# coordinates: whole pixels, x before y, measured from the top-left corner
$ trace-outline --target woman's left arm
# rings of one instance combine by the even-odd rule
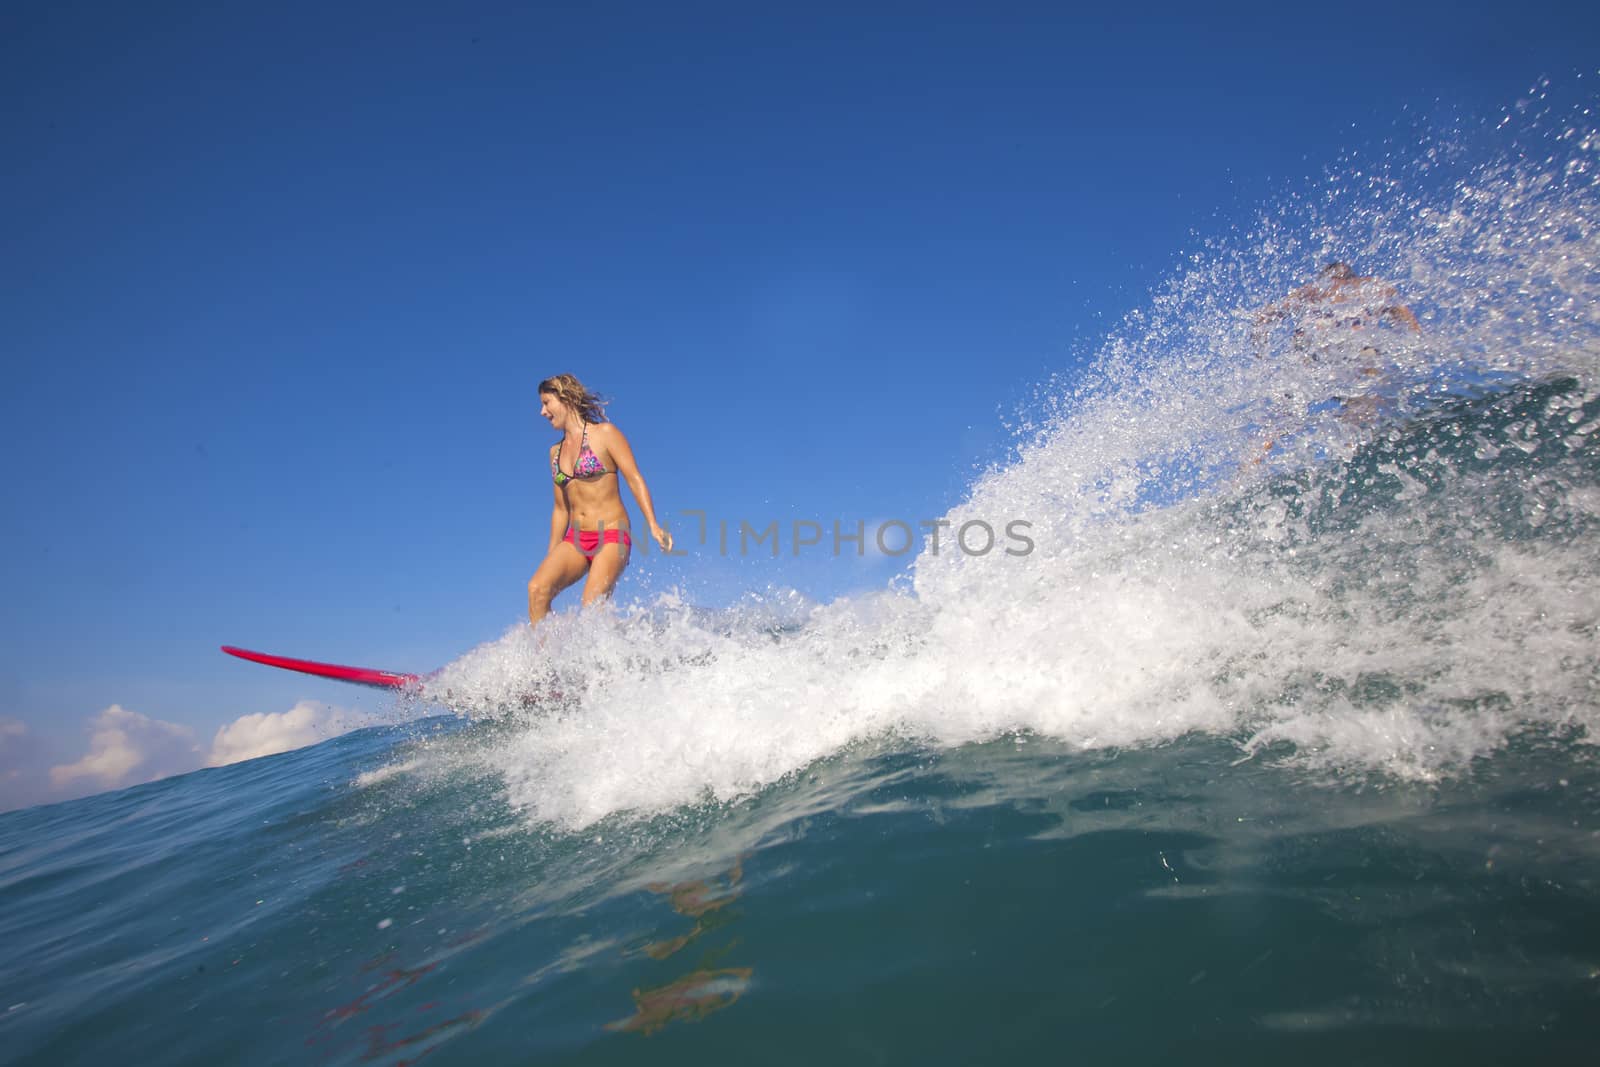
[[[606,423],[605,443],[620,476],[625,479],[647,522],[652,536],[665,552],[670,552],[673,544],[671,534],[662,528],[656,518],[648,488],[636,462],[632,449],[622,431],[614,424]]]

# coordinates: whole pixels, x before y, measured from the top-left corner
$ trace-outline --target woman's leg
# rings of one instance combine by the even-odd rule
[[[552,600],[563,590],[580,580],[590,563],[572,543],[562,541],[542,562],[528,584],[530,624],[536,624],[548,613]]]
[[[582,603],[586,606],[610,596],[628,562],[631,551],[631,546],[617,542],[608,544],[602,544],[592,560],[583,592]]]

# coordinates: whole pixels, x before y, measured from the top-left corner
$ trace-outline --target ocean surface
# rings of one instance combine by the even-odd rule
[[[589,651],[553,666],[524,627],[467,654],[397,701],[393,721],[309,748],[0,817],[0,1062],[20,1064],[793,1063],[1591,1063],[1600,1044],[1600,205],[1594,134],[1537,105],[1495,136],[1418,137],[1378,159],[1341,159],[1322,183],[1263,210],[1257,223],[1207,242],[1079,367],[1045,383],[1016,421],[1016,442],[948,513],[951,523],[1029,521],[1030,553],[923,551],[905,576],[879,592],[820,605],[777,589],[714,612],[675,599],[549,619],[543,637]],[[1421,320],[1417,333],[1373,307],[1259,316],[1333,258],[1386,280]]]

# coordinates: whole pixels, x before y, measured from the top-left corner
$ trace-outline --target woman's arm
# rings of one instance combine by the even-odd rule
[[[563,539],[570,522],[564,493],[562,487],[555,485],[552,479],[552,485],[554,497],[554,506],[552,514],[550,540],[547,551],[547,555],[554,552]],[[553,448],[551,457],[554,462],[555,452]]]
[[[626,481],[636,500],[654,538],[664,551],[670,552],[673,544],[670,533],[664,530],[656,519],[650,494],[627,439],[615,424],[604,424],[605,428],[605,443],[618,473]]]
[[[1422,333],[1420,324],[1412,310],[1405,304],[1395,303],[1382,308],[1380,316],[1396,320],[1409,327],[1413,332]]]

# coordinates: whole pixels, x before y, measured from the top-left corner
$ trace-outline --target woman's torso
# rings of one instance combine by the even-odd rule
[[[594,439],[597,435],[592,435],[586,423],[576,442],[566,437],[551,450],[551,473],[565,501],[571,526],[581,530],[629,528],[629,517],[620,495],[619,478],[612,459],[602,442]]]

